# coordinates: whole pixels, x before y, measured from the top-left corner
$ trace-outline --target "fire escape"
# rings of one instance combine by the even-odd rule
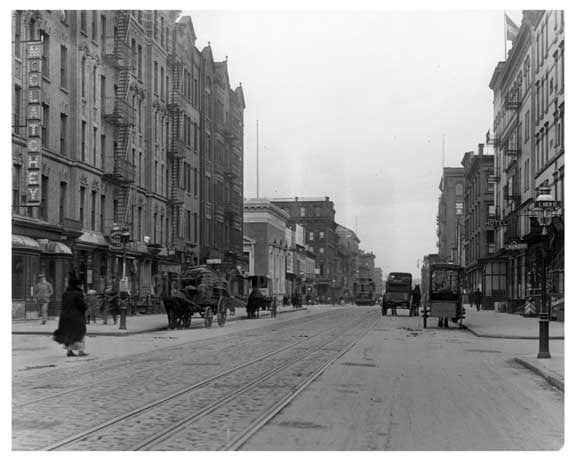
[[[181,92],[183,77],[183,65],[174,52],[169,55],[168,60],[172,78],[172,84],[169,102],[167,107],[169,113],[171,129],[170,134],[170,140],[168,148],[168,156],[170,163],[170,176],[169,203],[172,219],[171,223],[172,237],[172,246],[181,251],[184,251],[184,210],[183,206],[184,202],[185,192],[182,186],[182,179],[184,172],[184,165],[183,164],[186,146],[182,138],[183,134],[183,113],[184,107]]]
[[[134,123],[134,109],[128,102],[129,85],[133,66],[131,51],[127,42],[128,38],[128,30],[131,14],[130,10],[118,10],[117,19],[111,52],[105,52],[104,57],[116,68],[117,77],[113,99],[113,104],[106,103],[104,114],[104,119],[114,126],[114,146],[112,159],[105,159],[105,166],[103,179],[117,186],[115,198],[116,202],[113,219],[115,224],[125,229],[129,228],[131,204],[135,174],[135,167],[128,157],[130,137]]]
[[[509,134],[504,142],[505,168],[507,178],[513,179],[504,186],[504,199],[507,204],[507,212],[505,217],[506,225],[504,236],[504,242],[508,243],[519,240],[519,221],[518,210],[521,199],[519,182],[518,159],[520,155],[520,140],[519,125],[521,101],[520,89],[514,88],[505,99],[504,108],[507,112],[511,112],[511,118],[508,126],[506,130]]]

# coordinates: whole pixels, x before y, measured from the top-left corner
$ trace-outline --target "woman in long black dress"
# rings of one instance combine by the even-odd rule
[[[58,343],[63,345],[67,350],[67,356],[86,356],[84,339],[86,334],[86,313],[87,307],[81,287],[82,283],[72,271],[69,275],[68,285],[63,295],[62,302],[62,310],[59,319],[58,329],[53,334],[53,339]]]

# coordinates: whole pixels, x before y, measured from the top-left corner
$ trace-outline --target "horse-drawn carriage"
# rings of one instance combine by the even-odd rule
[[[276,297],[271,292],[271,285],[270,280],[268,277],[261,275],[248,276],[252,288],[248,300],[246,308],[248,318],[259,318],[259,313],[260,309],[269,309],[272,317],[276,317],[277,303]]]
[[[192,316],[197,313],[204,318],[204,323],[207,328],[212,326],[213,319],[215,315],[219,326],[223,326],[226,321],[228,310],[234,312],[234,301],[228,290],[227,283],[212,270],[206,266],[197,266],[191,268],[172,282],[172,285],[162,299],[168,318],[169,328],[190,328]]]

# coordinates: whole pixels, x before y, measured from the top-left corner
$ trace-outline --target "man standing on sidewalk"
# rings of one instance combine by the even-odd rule
[[[482,303],[482,294],[478,287],[475,291],[474,294],[474,303],[476,307],[477,311],[480,311]]]
[[[48,304],[51,297],[53,293],[53,288],[51,284],[47,281],[45,276],[42,272],[39,276],[39,281],[35,287],[34,297],[41,306],[41,314],[42,324],[46,324],[48,313]]]

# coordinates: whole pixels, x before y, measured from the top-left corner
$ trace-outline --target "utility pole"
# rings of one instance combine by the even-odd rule
[[[256,158],[256,164],[257,184],[257,198],[259,198],[259,122],[257,119],[256,124]]]

